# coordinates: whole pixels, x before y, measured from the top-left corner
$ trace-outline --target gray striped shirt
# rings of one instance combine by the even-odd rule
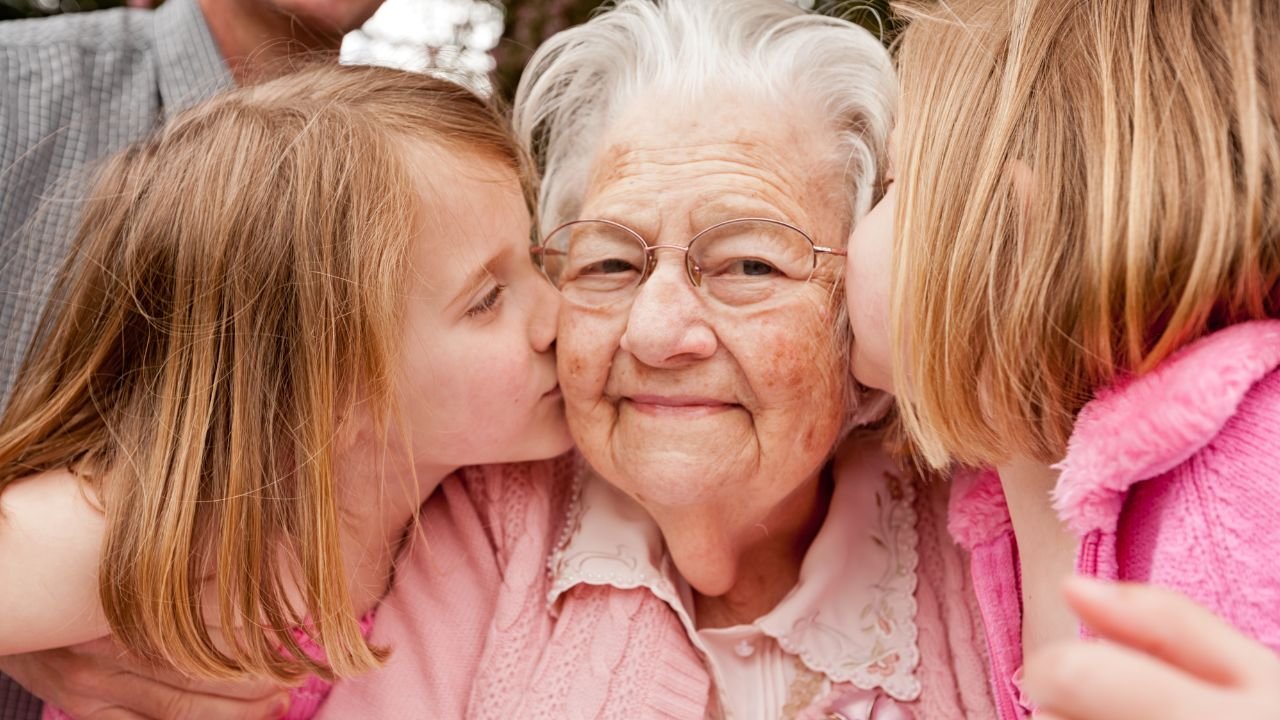
[[[54,277],[68,253],[79,205],[75,195],[84,192],[94,163],[147,134],[168,115],[233,83],[195,0],[168,0],[159,10],[122,9],[0,23],[0,221],[0,408],[7,402],[17,369],[34,333]],[[0,720],[38,719],[40,704],[0,674]]]
[[[233,83],[195,0],[170,0],[155,11],[128,8],[0,23],[0,216],[0,408],[6,402],[19,365],[34,332],[52,282],[69,250],[78,206],[76,196],[85,192],[94,163],[151,132],[166,116]]]

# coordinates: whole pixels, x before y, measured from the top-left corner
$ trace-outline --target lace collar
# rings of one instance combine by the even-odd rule
[[[914,671],[919,661],[915,615],[917,545],[914,484],[905,479],[876,445],[861,444],[856,455],[845,451],[837,460],[834,492],[826,519],[802,563],[799,582],[777,606],[752,624],[815,672],[823,673],[833,682],[846,682],[866,690],[879,688],[897,700],[910,701],[919,696],[920,682]],[[584,463],[577,473],[571,510],[556,549],[549,561],[552,585],[548,597],[553,613],[562,594],[580,584],[613,586],[622,589],[645,588],[667,603],[679,617],[695,645],[699,645],[683,583],[666,550],[658,527],[638,504],[600,478]]]

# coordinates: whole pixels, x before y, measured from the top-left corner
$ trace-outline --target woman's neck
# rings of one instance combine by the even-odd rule
[[[1014,458],[998,468],[1017,543],[1021,574],[1021,588],[1023,611],[1022,637],[1024,656],[1055,641],[1071,638],[1075,633],[1076,622],[1062,594],[1062,582],[1073,572],[1077,540],[1060,520],[1052,504],[1052,492],[1057,482],[1059,473],[1047,464],[1025,458]]]
[[[717,595],[706,595],[693,588],[695,619],[698,628],[727,627],[750,623],[772,610],[797,585],[802,562],[825,519],[831,501],[832,483],[826,473],[820,473],[804,484],[788,502],[763,521],[750,527],[728,532],[725,536],[747,538],[742,541],[730,541],[733,582],[727,591]]]

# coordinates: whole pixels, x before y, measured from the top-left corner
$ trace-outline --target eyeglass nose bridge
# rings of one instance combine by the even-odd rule
[[[682,254],[687,277],[694,288],[701,288],[702,280],[702,270],[689,252],[692,242],[687,246],[668,244],[661,244],[651,245],[646,242],[644,246],[645,250],[645,267],[635,287],[637,288],[648,280],[656,267],[656,251],[660,249],[670,249]]]

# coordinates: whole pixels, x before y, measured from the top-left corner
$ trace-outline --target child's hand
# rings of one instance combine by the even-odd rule
[[[1049,648],[1030,658],[1025,667],[1025,686],[1038,707],[1037,720],[1202,720],[1207,717],[1246,720],[1280,718],[1280,659],[1268,648],[1243,635],[1215,615],[1181,595],[1160,587],[1072,578],[1066,586],[1067,598],[1077,614],[1104,642],[1074,641]]]
[[[109,637],[71,647],[0,657],[0,670],[45,702],[61,709],[79,720],[143,720],[175,718],[198,720],[216,720],[280,718],[287,709],[288,696],[285,691],[265,683],[220,683],[192,680],[170,672],[160,671],[129,659]]]

